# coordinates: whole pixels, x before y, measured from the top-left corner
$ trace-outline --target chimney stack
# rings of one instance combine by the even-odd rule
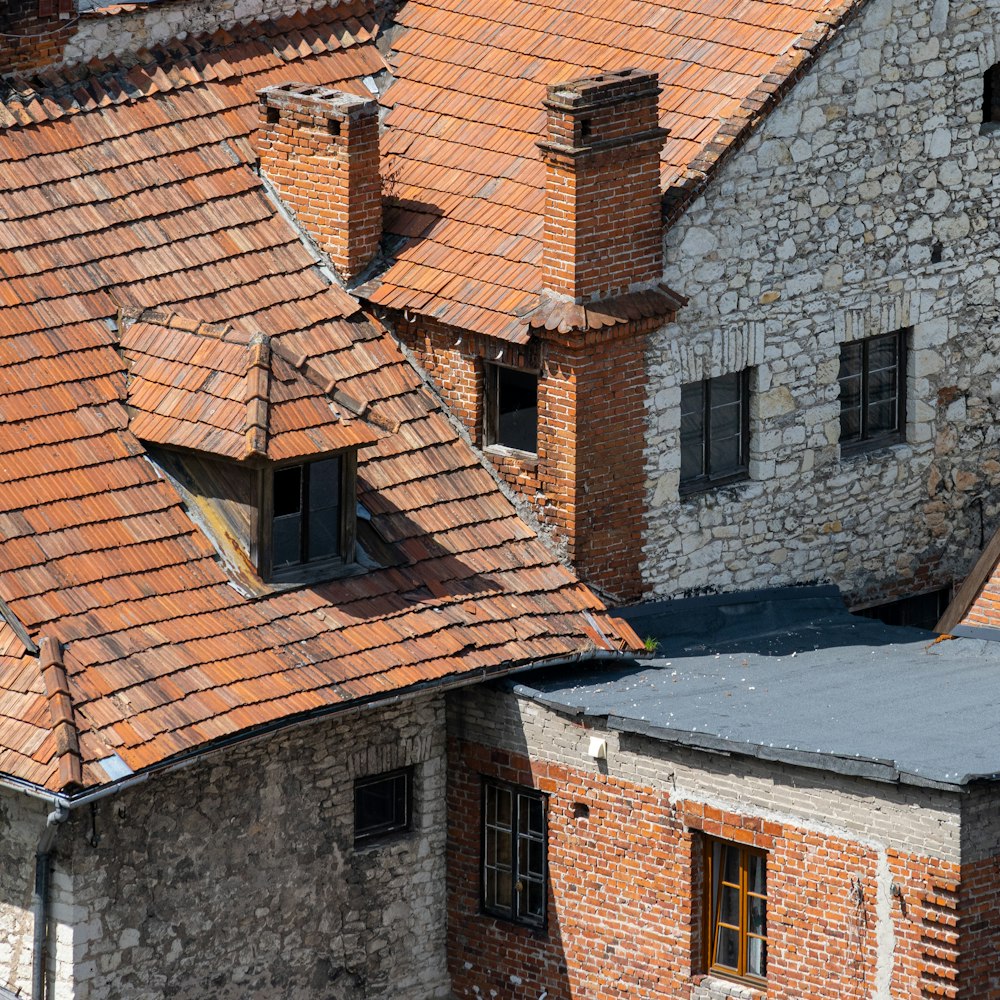
[[[329,256],[346,282],[363,272],[376,254],[382,234],[382,209],[379,167],[379,124],[377,101],[322,87],[291,83],[261,89],[259,93],[260,109],[259,149],[261,173],[273,184],[284,203],[295,215],[299,224]]]
[[[0,0],[0,76],[60,63],[66,43],[75,31],[75,7],[74,0]]]
[[[658,126],[658,78],[654,72],[626,69],[549,86],[544,104],[548,111],[547,138],[538,143],[546,166],[546,196],[543,268],[544,288],[582,303],[621,295],[633,287],[662,277],[662,238],[660,154],[667,131]]]

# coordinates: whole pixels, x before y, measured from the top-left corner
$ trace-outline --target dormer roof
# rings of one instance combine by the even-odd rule
[[[364,408],[339,392],[334,381],[304,372],[304,358],[291,356],[263,333],[249,334],[228,324],[211,324],[187,319],[176,314],[146,310],[121,330],[120,349],[128,369],[125,401],[131,430],[142,441],[241,461],[260,459],[275,461],[309,457],[372,444],[378,435],[359,417]]]

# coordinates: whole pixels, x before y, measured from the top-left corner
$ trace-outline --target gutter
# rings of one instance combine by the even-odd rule
[[[48,930],[49,916],[49,884],[51,872],[52,851],[61,825],[68,819],[69,810],[63,803],[53,802],[54,808],[48,815],[36,849],[35,864],[35,881],[32,901],[33,923],[32,977],[31,1000],[45,1000],[45,975],[49,951]]]

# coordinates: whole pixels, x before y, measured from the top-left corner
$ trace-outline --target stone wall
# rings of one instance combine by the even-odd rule
[[[736,154],[666,236],[665,280],[691,301],[652,341],[646,467],[650,508],[644,548],[644,576],[656,596],[811,581],[832,581],[859,601],[920,592],[963,577],[1000,517],[1000,343],[997,339],[997,229],[1000,134],[982,126],[983,72],[1000,58],[1000,7],[939,0],[871,0],[741,151]],[[679,403],[682,384],[750,368],[751,374],[749,480],[680,498]],[[848,457],[840,455],[838,377],[841,344],[908,327],[906,443]]]
[[[75,991],[74,1000],[233,998],[256,996],[350,1000],[388,996],[422,1000],[448,995],[445,959],[445,805],[444,712],[441,698],[428,698],[391,708],[360,712],[275,735],[142,785],[74,814],[60,841],[58,867],[71,875]],[[354,779],[413,765],[415,805],[413,830],[354,847]]]
[[[546,995],[550,998],[668,997],[689,1000],[763,996],[760,991],[705,974],[701,921],[702,845],[707,837],[752,844],[766,851],[768,887],[768,1000],[823,996],[877,1000],[934,993],[954,980],[957,955],[938,934],[954,920],[959,876],[961,794],[880,783],[759,761],[694,751],[585,725],[524,699],[487,687],[456,694],[450,703],[449,948],[455,995],[508,998]],[[480,812],[482,776],[529,786],[548,794],[548,922],[543,932],[485,915],[479,911]],[[607,740],[607,760],[595,760],[585,753],[592,735]]]

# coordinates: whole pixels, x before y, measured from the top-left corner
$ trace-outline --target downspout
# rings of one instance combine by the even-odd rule
[[[49,892],[52,852],[61,824],[69,817],[69,809],[63,802],[55,802],[53,810],[48,814],[45,828],[40,836],[35,855],[35,879],[32,905],[34,924],[34,932],[32,958],[32,1000],[44,1000],[45,982],[45,972],[48,956],[48,941],[47,930],[49,915]]]

